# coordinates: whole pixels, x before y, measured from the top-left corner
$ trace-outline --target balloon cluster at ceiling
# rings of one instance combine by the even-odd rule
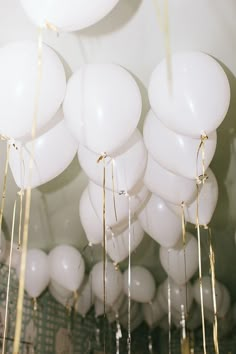
[[[160,261],[171,280],[172,311],[175,322],[179,326],[181,312],[180,305],[187,302],[189,311],[194,298],[200,304],[199,285],[196,281],[193,287],[189,282],[198,267],[198,251],[196,238],[187,232],[185,251],[182,244],[181,212],[183,204],[186,221],[195,224],[197,208],[199,225],[208,225],[214,212],[218,197],[217,181],[209,166],[216,149],[216,130],[226,115],[230,99],[230,90],[227,78],[221,66],[210,56],[199,52],[183,52],[172,55],[172,78],[168,80],[168,69],[165,60],[158,65],[150,78],[149,97],[151,109],[145,118],[143,136],[137,128],[141,116],[142,102],[138,86],[130,73],[117,64],[86,64],[73,73],[67,84],[62,63],[54,51],[45,44],[39,50],[36,42],[24,41],[8,44],[0,49],[0,133],[14,143],[10,153],[10,165],[16,184],[22,189],[29,187],[34,188],[53,179],[68,166],[77,152],[80,164],[90,181],[80,200],[79,213],[83,227],[90,245],[103,243],[103,231],[104,211],[101,204],[106,204],[106,250],[111,260],[117,264],[129,256],[129,237],[131,233],[131,252],[139,245],[145,232],[160,244]],[[95,265],[88,278],[84,278],[84,262],[78,250],[65,244],[53,249],[48,256],[40,250],[28,250],[25,289],[32,298],[38,297],[50,282],[49,291],[64,306],[73,300],[73,292],[79,291],[76,308],[83,317],[95,302],[95,313],[99,315],[103,298],[103,262]],[[93,24],[110,12],[119,0],[101,0],[89,4],[88,0],[69,1],[21,0],[22,6],[35,24],[56,31],[74,31]],[[131,268],[131,321],[133,329],[144,318],[151,328],[162,321],[168,311],[167,297],[168,285],[166,281],[156,289],[154,278],[147,269],[137,266]],[[107,317],[111,323],[118,311],[123,325],[127,327],[127,312],[128,276],[127,271],[123,274],[109,261],[106,266],[106,293]],[[217,301],[219,317],[224,317],[229,308],[230,300],[227,288],[217,283]],[[204,146],[204,165],[208,177],[197,196],[196,179],[202,172],[203,161],[196,159],[201,135],[207,136]],[[204,303],[207,318],[212,320],[213,312],[210,278],[205,277],[203,281]],[[32,119],[35,113],[35,95],[39,83],[37,111],[37,137],[31,140]],[[192,312],[192,327],[200,325],[196,305]],[[28,173],[31,158],[35,167],[29,179]],[[38,70],[39,60],[41,69],[40,76]],[[104,183],[104,167],[107,172]],[[139,303],[143,304],[141,313]]]

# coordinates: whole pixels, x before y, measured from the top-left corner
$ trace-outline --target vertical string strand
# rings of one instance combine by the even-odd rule
[[[112,186],[113,202],[114,211],[116,222],[118,221],[117,213],[116,204],[115,189],[115,183],[114,172],[114,168],[115,162],[113,158],[112,161],[112,168],[111,166],[112,170]]]
[[[171,293],[170,278],[168,274],[168,348],[169,354],[171,354],[171,346],[172,342],[171,331],[172,318],[171,307]],[[168,272],[169,274],[170,260],[170,252],[168,249]]]
[[[127,342],[128,350],[128,354],[131,354],[131,198],[128,194],[128,226],[129,230],[128,237],[129,237],[128,244],[128,254],[129,252],[128,259],[128,335]]]
[[[213,337],[215,352],[217,354],[219,354],[218,333],[218,329],[217,312],[216,293],[216,287],[215,282],[216,284],[215,273],[215,256],[212,244],[212,237],[211,228],[207,226],[204,227],[208,230],[209,246],[209,258],[210,262],[211,278],[212,291],[213,301],[214,316],[213,329]]]
[[[205,142],[208,138],[206,134],[204,132],[201,136],[201,138],[197,153],[196,166],[196,186],[197,190],[196,207],[196,226],[197,230],[198,248],[198,253],[199,275],[200,297],[201,313],[202,325],[203,347],[204,354],[206,354],[206,334],[205,329],[204,308],[203,292],[202,279],[202,266],[201,259],[202,261],[201,252],[201,235],[200,231],[199,214],[199,203],[200,185],[205,183],[205,181],[207,177],[205,173]],[[198,169],[199,155],[201,151],[201,154],[202,175],[199,176]]]
[[[119,319],[119,315],[120,314],[116,313],[116,354],[119,354],[120,352],[120,340],[122,337],[121,327],[120,324]]]
[[[23,303],[24,297],[25,275],[26,264],[27,250],[28,241],[29,221],[30,217],[31,197],[31,193],[32,191],[30,186],[31,184],[34,156],[34,142],[36,134],[38,113],[40,93],[41,82],[42,76],[42,28],[40,26],[38,36],[38,53],[37,72],[37,76],[35,98],[33,119],[32,126],[31,136],[33,141],[29,164],[29,181],[28,185],[26,192],[25,209],[23,231],[22,249],[20,271],[19,284],[17,304],[16,317],[16,323],[14,340],[13,347],[13,354],[18,354],[19,350],[22,323]]]
[[[2,225],[3,215],[5,203],[6,195],[7,179],[9,163],[9,158],[11,145],[8,140],[7,145],[6,159],[4,171],[3,186],[2,197],[1,201],[0,218],[0,249],[1,247],[1,239]]]
[[[2,354],[6,353],[5,352],[6,337],[8,321],[9,300],[10,287],[11,275],[12,256],[13,252],[13,246],[14,236],[15,224],[16,206],[17,200],[15,200],[13,210],[12,224],[11,235],[10,247],[9,262],[8,271],[7,286],[6,301],[5,310],[4,329],[2,347]]]
[[[22,225],[22,219],[23,207],[23,203],[24,191],[22,188],[18,193],[18,195],[20,199],[20,206],[19,219],[18,236],[18,249],[20,249],[21,245],[21,241]]]
[[[187,271],[186,254],[186,224],[184,208],[185,206],[184,202],[182,202],[181,205],[181,213],[182,231],[182,238],[184,254],[184,262],[185,280],[185,286],[186,304],[186,310],[185,312],[186,316],[186,320],[188,316],[188,303],[187,278]]]

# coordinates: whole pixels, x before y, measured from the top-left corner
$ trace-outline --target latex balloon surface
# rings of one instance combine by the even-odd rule
[[[37,27],[42,26],[48,23],[56,27],[58,31],[76,31],[90,26],[99,21],[104,17],[115,7],[119,0],[97,0],[95,4],[85,0],[21,0],[21,5],[30,19]]]
[[[184,52],[174,53],[171,58],[172,70],[172,82],[168,80],[166,60],[163,60],[156,68],[152,74],[149,87],[149,98],[151,106],[158,118],[169,128],[181,134],[199,138],[204,133],[208,134],[214,131],[222,122],[228,110],[230,99],[230,86],[226,75],[219,63],[209,56],[201,52],[190,52]]]
[[[23,41],[19,42],[13,42],[8,44],[0,49],[0,74],[1,78],[0,89],[1,100],[0,105],[0,133],[14,139],[26,137],[30,137],[34,120],[36,96],[36,92],[38,84],[38,69],[37,65],[38,59],[37,42],[31,41]],[[64,69],[62,64],[55,52],[43,43],[42,50],[42,66],[39,96],[37,97],[38,103],[36,132],[50,121],[59,108],[64,98],[66,87],[66,81]]]
[[[118,149],[127,141],[134,131],[137,126],[140,117],[142,105],[141,97],[139,89],[135,81],[129,73],[120,66],[113,64],[86,64],[73,74],[68,83],[63,108],[65,116],[68,126],[78,142],[99,154],[106,153],[109,155]]]

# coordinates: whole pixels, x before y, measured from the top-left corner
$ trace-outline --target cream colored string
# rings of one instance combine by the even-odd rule
[[[6,353],[5,352],[6,337],[7,331],[8,320],[9,300],[10,285],[11,277],[12,256],[13,252],[14,230],[15,228],[15,220],[16,208],[16,204],[17,200],[15,200],[13,210],[12,225],[11,234],[10,249],[9,260],[8,273],[7,286],[6,301],[5,310],[4,329],[2,347],[2,354]]]
[[[42,28],[39,28],[38,41],[38,61],[37,65],[38,71],[37,76],[35,98],[33,119],[31,135],[33,141],[29,164],[29,186],[26,191],[25,211],[24,218],[23,232],[22,249],[20,271],[19,284],[17,304],[16,319],[16,323],[14,340],[13,349],[13,354],[18,354],[20,342],[22,322],[23,304],[24,296],[25,276],[26,264],[27,250],[28,240],[29,220],[30,216],[31,196],[31,187],[30,187],[32,176],[33,167],[34,149],[34,141],[36,134],[37,123],[39,102],[40,94],[40,90],[42,75]]]
[[[172,74],[171,51],[170,36],[169,11],[169,2],[168,0],[164,0],[164,15],[162,19],[160,7],[158,1],[159,0],[153,0],[156,11],[157,19],[159,23],[159,25],[164,34],[165,49],[167,65],[167,72],[170,92],[171,92]]]
[[[201,184],[205,184],[204,183],[206,179],[205,170],[205,141],[208,138],[206,134],[202,134],[200,144],[197,152],[196,167],[196,186],[197,190],[196,207],[196,226],[197,230],[198,246],[198,252],[199,274],[199,278],[200,294],[201,312],[202,324],[203,346],[204,354],[206,354],[206,336],[205,329],[204,308],[203,292],[202,279],[202,267],[201,258],[202,260],[201,253],[201,236],[200,232],[199,213],[199,195],[200,191],[199,189]],[[200,177],[198,174],[198,168],[199,154],[201,152],[202,170],[202,174]]]
[[[216,293],[215,274],[215,256],[214,251],[212,245],[212,237],[211,228],[207,226],[204,228],[208,230],[209,242],[209,258],[210,262],[211,278],[212,291],[213,301],[214,316],[213,331],[213,337],[215,352],[217,354],[219,354],[218,334],[218,329],[217,312]]]
[[[171,330],[172,319],[171,304],[171,291],[170,278],[168,274],[168,329],[169,327],[168,334],[168,348],[169,354],[171,354],[171,347],[172,343]],[[170,250],[168,250],[168,272],[169,274],[170,262]]]
[[[122,333],[120,324],[119,320],[119,316],[117,312],[116,315],[116,354],[119,354],[120,352],[120,340],[122,337]]]
[[[129,252],[128,261],[128,335],[127,342],[128,350],[128,354],[131,354],[131,198],[127,193],[128,199],[128,207],[129,211],[128,212],[128,221],[129,233],[128,238],[129,236],[128,245],[128,254]]]
[[[184,210],[185,204],[183,201],[181,204],[181,212],[182,230],[182,239],[183,243],[184,257],[184,262],[185,280],[185,285],[186,303],[186,319],[188,316],[188,300],[187,275],[187,271],[186,254],[186,225],[185,214]]]

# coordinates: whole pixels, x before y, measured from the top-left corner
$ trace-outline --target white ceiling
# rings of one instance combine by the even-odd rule
[[[200,50],[212,55],[223,65],[230,81],[232,97],[229,113],[218,131],[218,143],[216,155],[211,166],[216,175],[220,189],[220,193],[218,205],[213,221],[216,249],[216,259],[217,277],[230,288],[232,294],[236,300],[236,292],[234,271],[236,267],[234,233],[236,218],[235,212],[236,208],[236,146],[235,137],[236,121],[234,116],[236,112],[236,55],[236,4],[234,0],[169,0],[171,44],[172,52],[179,50]],[[63,33],[58,38],[54,32],[44,32],[44,41],[57,51],[63,61],[68,77],[83,63],[102,62],[118,63],[130,71],[136,78],[143,96],[143,119],[148,109],[147,88],[151,73],[155,67],[165,55],[163,37],[159,27],[154,7],[153,0],[120,0],[116,8],[104,19],[99,23],[81,32]],[[33,191],[29,243],[29,247],[38,247],[48,250],[60,243],[68,243],[83,249],[87,242],[78,217],[78,207],[81,193],[88,182],[76,158],[67,170],[57,178]],[[12,41],[26,39],[37,39],[37,31],[29,21],[21,8],[18,0],[0,0],[0,46]],[[164,279],[164,273],[160,266],[158,255],[158,245],[147,236],[133,257],[133,262],[145,265],[151,269],[158,280]],[[12,176],[9,173],[6,206],[4,216],[8,230],[11,226],[12,210],[16,189]],[[94,251],[87,249],[85,253],[88,263],[100,258],[100,248],[96,246]],[[207,255],[204,256],[205,271],[207,272]],[[162,9],[163,0],[158,2]],[[4,156],[4,147],[0,156]],[[2,159],[1,164],[3,169],[4,162]]]

